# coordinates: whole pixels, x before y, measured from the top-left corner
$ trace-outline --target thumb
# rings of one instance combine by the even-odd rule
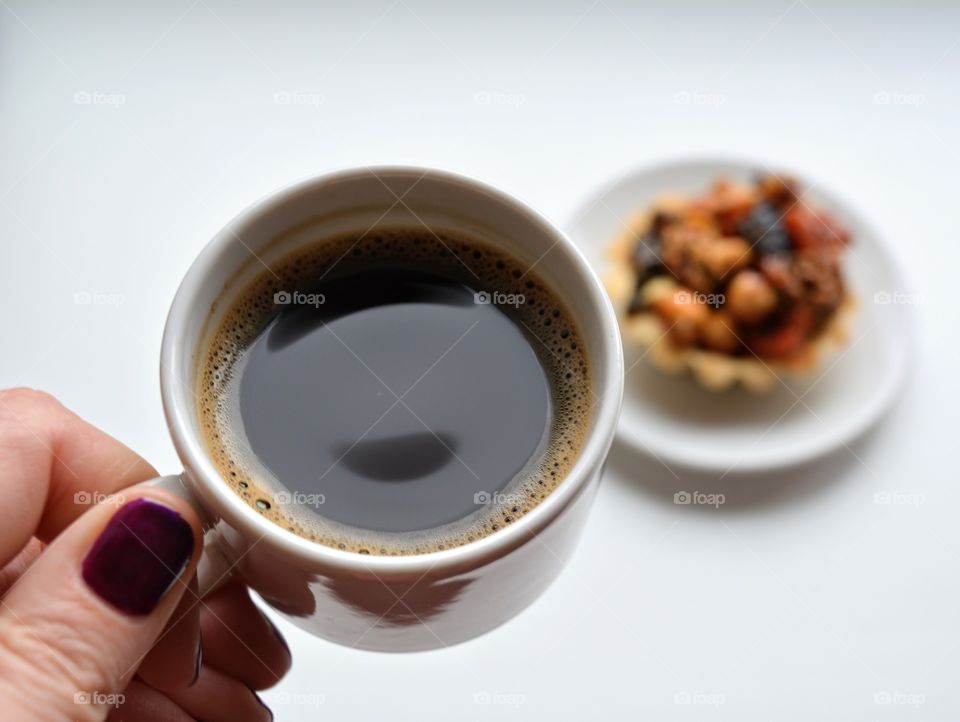
[[[133,487],[84,513],[55,539],[0,602],[0,702],[10,719],[79,720],[103,720],[109,708],[123,700],[118,697],[160,634],[179,601],[194,570],[201,546],[199,520],[186,502],[167,492],[149,487]]]

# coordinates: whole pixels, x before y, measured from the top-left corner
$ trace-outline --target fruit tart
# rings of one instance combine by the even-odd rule
[[[689,371],[705,387],[718,391],[739,384],[754,392],[770,389],[781,375],[806,375],[818,367],[825,355],[844,344],[854,304],[843,275],[843,258],[852,238],[830,215],[806,201],[797,181],[769,173],[749,184],[719,178],[702,196],[664,195],[631,221],[628,230],[609,245],[612,266],[604,281],[620,317],[625,343],[647,347],[646,358],[661,369],[674,372]]]

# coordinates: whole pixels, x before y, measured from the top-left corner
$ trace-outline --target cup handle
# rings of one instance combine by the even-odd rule
[[[202,522],[204,534],[202,555],[197,568],[199,595],[202,598],[217,590],[234,575],[234,566],[223,552],[218,535],[214,530],[214,521],[180,475],[167,475],[143,483],[146,485],[158,487],[177,495],[190,504]]]

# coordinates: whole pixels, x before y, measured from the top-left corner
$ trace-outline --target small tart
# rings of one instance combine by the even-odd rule
[[[847,342],[852,319],[857,305],[856,300],[846,292],[838,306],[829,316],[816,335],[808,339],[796,353],[785,359],[763,358],[749,351],[734,355],[695,346],[679,346],[671,337],[671,326],[652,307],[685,288],[671,275],[655,275],[638,286],[638,276],[631,259],[638,241],[652,226],[654,213],[683,213],[693,208],[695,200],[677,193],[657,198],[652,211],[635,214],[627,229],[609,244],[607,254],[610,264],[602,280],[618,313],[625,344],[646,349],[644,359],[660,370],[676,374],[688,372],[706,389],[720,391],[739,385],[750,391],[761,393],[774,388],[782,377],[807,377],[820,367],[825,357],[837,351]]]

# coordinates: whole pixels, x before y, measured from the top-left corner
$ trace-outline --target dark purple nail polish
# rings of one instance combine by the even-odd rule
[[[203,651],[202,632],[200,632],[198,640],[198,644],[196,658],[195,673],[192,681],[189,686],[193,686],[198,680],[202,669]]]
[[[279,642],[286,652],[288,656],[292,656],[289,646],[283,635],[275,625],[269,618],[264,617],[266,620],[269,627]]]
[[[82,574],[85,581],[96,594],[121,611],[134,615],[145,615],[152,611],[172,585],[190,560],[194,546],[194,537],[190,525],[175,511],[161,504],[145,499],[138,499],[122,507],[108,523],[83,561]]]
[[[254,698],[263,709],[267,711],[270,716],[270,720],[274,720],[274,716],[273,712],[264,702],[259,696],[253,689],[248,687],[250,691]]]

